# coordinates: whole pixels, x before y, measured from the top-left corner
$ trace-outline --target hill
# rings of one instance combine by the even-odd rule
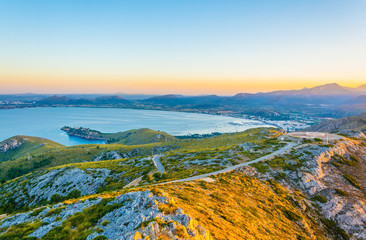
[[[330,132],[337,132],[347,134],[351,134],[357,132],[362,132],[366,135],[366,113],[364,113],[359,115],[351,117],[346,117],[338,119],[332,120],[327,120],[320,123],[312,126],[305,130],[311,131]]]
[[[146,128],[129,130],[124,132],[112,133],[104,133],[94,130],[88,128],[76,127],[74,128],[66,126],[60,129],[64,131],[69,135],[89,139],[104,140],[108,143],[115,143],[127,145],[136,145],[153,143],[160,142],[174,141],[177,140],[175,137],[164,132],[156,131]]]
[[[125,239],[316,239],[366,239],[364,224],[366,220],[366,179],[363,173],[366,168],[366,142],[364,138],[345,138],[328,143],[320,141],[301,143],[297,141],[281,140],[281,132],[274,129],[260,128],[237,133],[193,139],[179,139],[173,142],[162,142],[134,146],[118,144],[86,145],[59,148],[33,156],[34,159],[53,158],[50,163],[0,184],[0,213],[4,214],[0,220],[0,239]],[[3,164],[25,165],[28,161],[25,157],[0,163],[0,175],[5,169]],[[157,170],[155,161],[160,161],[166,170],[163,174]]]
[[[23,136],[15,136],[0,142],[0,161],[7,161],[12,159],[16,159],[27,155],[38,154],[44,152],[49,151],[55,148],[64,147],[60,144],[47,139],[37,137]]]

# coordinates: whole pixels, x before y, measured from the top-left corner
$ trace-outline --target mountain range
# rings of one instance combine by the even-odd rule
[[[156,96],[150,96],[134,95],[131,98],[126,95],[36,95],[29,94],[19,95],[0,95],[0,109],[18,108],[25,107],[55,107],[59,106],[104,107],[128,108],[193,112],[213,114],[223,114],[238,117],[252,116],[256,118],[263,118],[273,120],[292,120],[298,118],[337,118],[355,115],[366,111],[366,84],[353,88],[341,86],[335,83],[309,88],[305,88],[297,90],[285,90],[269,92],[249,93],[239,93],[233,96],[204,95],[196,96],[188,96],[171,94]]]

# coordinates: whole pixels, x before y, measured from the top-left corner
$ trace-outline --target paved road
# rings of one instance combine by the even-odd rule
[[[254,160],[243,163],[233,166],[217,171],[205,174],[195,176],[183,179],[173,180],[174,181],[165,182],[157,184],[156,185],[171,183],[178,182],[184,182],[188,181],[197,180],[222,173],[226,173],[242,167],[247,166],[251,164],[267,160],[272,158],[275,156],[284,154],[288,152],[294,148],[297,144],[295,143],[288,143],[287,145],[280,149],[272,153]],[[301,145],[297,147],[295,148],[297,148],[301,146]]]
[[[288,136],[300,138],[311,139],[318,138],[323,140],[326,141],[340,140],[344,137],[336,134],[325,133],[321,132],[291,132],[284,135],[284,137]]]
[[[165,172],[165,168],[164,167],[160,161],[160,159],[162,155],[155,155],[151,158],[154,163],[154,164],[157,168],[160,173],[164,173]]]

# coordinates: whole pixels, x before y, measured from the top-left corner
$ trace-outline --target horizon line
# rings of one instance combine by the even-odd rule
[[[129,93],[117,92],[103,93],[89,92],[83,93],[79,92],[75,93],[64,93],[66,92],[61,93],[47,92],[49,93],[39,92],[30,92],[8,93],[0,93],[0,95],[51,95],[55,96],[62,95],[114,95],[152,95],[157,96],[172,95],[193,96],[208,96],[212,95],[221,96],[230,96],[238,94],[246,93],[250,94],[267,93],[282,91],[289,91],[309,89],[322,86],[331,85],[337,85],[344,88],[356,89],[363,86],[366,86],[366,84],[362,84],[356,87],[348,87],[334,82],[332,83],[328,83],[319,85],[312,87],[305,87],[293,89],[286,89],[288,90],[281,89],[269,91],[260,91],[254,92],[248,91],[244,92],[244,91],[241,92],[239,91],[235,93],[231,94],[221,94],[215,93],[203,94],[205,93],[200,94],[180,93],[146,93]]]

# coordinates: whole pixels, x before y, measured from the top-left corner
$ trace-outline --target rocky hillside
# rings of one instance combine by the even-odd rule
[[[311,131],[330,132],[335,132],[344,134],[348,135],[352,135],[358,132],[363,132],[365,135],[366,131],[366,113],[364,113],[359,115],[351,117],[347,117],[334,120],[330,120],[324,121],[319,124],[315,125],[312,126],[305,130]]]
[[[181,239],[212,239],[209,232],[196,221],[181,209],[176,207],[175,200],[166,196],[155,195],[148,191],[141,191],[123,194],[113,197],[104,196],[72,202],[62,203],[55,205],[36,209],[27,213],[22,213],[3,219],[1,223],[1,239],[19,239],[28,237],[27,239],[98,239],[170,239],[178,238]]]
[[[249,167],[242,171],[262,180],[275,180],[288,189],[293,189],[302,193],[306,204],[302,206],[306,209],[309,205],[313,207],[313,212],[318,212],[322,223],[329,232],[335,233],[335,239],[366,239],[366,231],[365,227],[366,219],[366,178],[365,174],[366,166],[366,144],[364,139],[354,140],[350,139],[346,139],[331,146],[318,144],[304,145],[288,154],[283,157],[279,157],[267,162]]]
[[[63,147],[63,145],[57,143],[47,139],[35,137],[25,136],[15,136],[0,142],[0,161],[6,161],[12,159],[16,159],[26,155],[35,154],[53,149],[59,147]]]
[[[347,138],[329,143],[317,141],[306,143],[294,143],[288,151],[279,151],[287,144],[278,140],[281,133],[270,129],[256,129],[241,133],[229,134],[202,139],[179,140],[161,153],[160,160],[166,172],[162,174],[157,171],[153,157],[141,150],[140,155],[134,156],[124,155],[124,159],[119,159],[124,152],[117,149],[125,145],[112,145],[102,150],[89,147],[90,155],[82,161],[42,169],[2,183],[0,187],[0,239],[161,239],[338,239],[366,239],[365,225],[366,221],[366,142],[364,138]],[[199,175],[217,171],[214,175]],[[69,148],[79,153],[78,147]],[[222,172],[228,167],[235,170]],[[277,151],[277,155],[265,156]],[[130,149],[140,149],[131,145]],[[243,167],[231,168],[239,164]],[[170,181],[186,179],[182,182]]]

